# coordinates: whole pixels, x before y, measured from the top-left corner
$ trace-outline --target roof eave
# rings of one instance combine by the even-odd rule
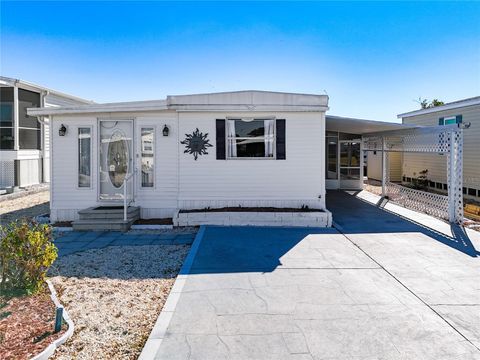
[[[26,81],[20,79],[16,79],[0,76],[0,82],[5,85],[12,86],[19,85],[31,90],[43,92],[47,92],[52,95],[72,100],[86,104],[95,104],[95,101],[89,100],[72,95],[48,88]]]
[[[476,99],[471,99],[460,102],[438,106],[426,109],[421,109],[400,114],[397,115],[397,118],[402,118],[433,113],[444,111],[453,110],[459,108],[467,107],[471,106],[480,105],[480,98],[474,98]]]
[[[325,112],[329,110],[329,106],[317,105],[267,105],[269,104],[259,105],[243,104],[225,105],[202,104],[190,105],[192,104],[184,105],[177,105],[169,105],[169,109],[180,111],[218,112],[232,111],[239,112],[248,112],[252,111],[259,112],[277,111],[282,112]]]
[[[328,106],[288,105],[220,105],[169,105],[165,105],[145,106],[107,106],[109,107],[95,106],[66,107],[54,108],[56,107],[43,108],[27,108],[28,115],[35,116],[64,115],[75,114],[110,113],[143,112],[162,111],[170,110],[182,112],[250,112],[314,112],[325,112],[329,110]]]
[[[50,107],[48,108],[27,108],[27,114],[31,116],[42,116],[57,115],[80,114],[107,113],[114,113],[137,112],[164,111],[169,109],[167,106],[141,107],[95,107],[89,106],[85,109],[80,107],[76,108],[65,107],[55,108]]]

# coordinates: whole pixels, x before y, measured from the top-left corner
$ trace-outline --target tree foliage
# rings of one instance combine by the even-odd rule
[[[421,107],[421,109],[426,109],[435,107],[439,106],[444,105],[444,102],[440,100],[436,99],[434,99],[430,102],[426,99],[419,98],[418,101]]]
[[[29,293],[33,293],[39,290],[43,284],[48,270],[57,257],[57,249],[51,240],[51,228],[47,225],[39,224],[32,221],[23,220],[4,226],[0,226],[0,289],[2,293],[6,291],[19,291]]]

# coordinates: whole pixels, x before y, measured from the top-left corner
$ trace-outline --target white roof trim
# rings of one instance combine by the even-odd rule
[[[84,105],[67,107],[47,108],[32,108],[28,109],[28,114],[34,116],[40,116],[62,114],[99,113],[128,112],[163,111],[167,110],[186,111],[239,111],[243,112],[250,111],[283,111],[287,112],[291,111],[308,112],[324,112],[328,110],[328,95],[322,95],[287,93],[281,93],[261,91],[239,91],[237,92],[232,92],[205,94],[185,95],[167,96],[167,100],[160,100]]]
[[[384,131],[388,131],[412,128],[417,126],[413,125],[405,125],[401,123],[388,122],[382,121],[369,120],[354,118],[337,116],[331,115],[326,115],[326,131],[337,131],[345,133],[357,134],[361,135],[363,134]]]
[[[122,102],[118,103],[95,104],[66,107],[55,107],[33,108],[28,108],[27,111],[28,115],[35,116],[43,116],[65,114],[99,113],[122,112],[153,111],[159,111],[168,110],[165,100],[154,100],[152,101]]]
[[[480,95],[479,97],[475,97],[445,104],[446,105],[437,106],[432,108],[416,110],[414,111],[404,113],[397,115],[397,118],[411,117],[414,116],[433,113],[461,108],[476,105],[480,105]]]
[[[8,77],[0,76],[0,85],[7,86],[18,86],[26,88],[26,90],[31,90],[43,92],[48,92],[49,94],[64,98],[69,99],[87,104],[94,104],[94,101],[85,99],[75,96],[58,91],[47,88],[33,83],[28,82],[23,80],[10,78]]]

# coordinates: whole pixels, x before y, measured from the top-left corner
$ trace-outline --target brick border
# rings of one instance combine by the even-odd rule
[[[191,248],[183,264],[172,288],[163,307],[147,340],[138,359],[139,360],[149,360],[154,358],[160,347],[174,313],[177,304],[191,269],[193,262],[205,233],[205,226],[202,225],[197,233]]]

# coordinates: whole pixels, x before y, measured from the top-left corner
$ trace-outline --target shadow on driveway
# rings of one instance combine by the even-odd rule
[[[343,191],[327,191],[327,208],[332,212],[334,222],[341,226],[342,230],[346,233],[351,234],[378,233],[396,233],[417,232],[422,233],[439,242],[472,257],[478,257],[480,253],[474,246],[463,228],[457,225],[452,225],[452,232],[454,236],[450,237],[406,218],[390,212],[382,208],[385,204],[378,204],[374,206],[358,198]]]
[[[250,227],[246,226],[231,227],[209,226],[205,232],[209,234],[201,244],[193,262],[190,274],[214,273],[263,272],[271,272],[287,261],[291,264],[299,259],[303,259],[307,252],[309,256],[308,260],[317,264],[327,256],[316,250],[311,243],[315,241],[307,236],[317,234],[339,234],[334,228],[290,228]],[[304,267],[309,267],[306,262]],[[302,242],[301,246],[297,246]]]

